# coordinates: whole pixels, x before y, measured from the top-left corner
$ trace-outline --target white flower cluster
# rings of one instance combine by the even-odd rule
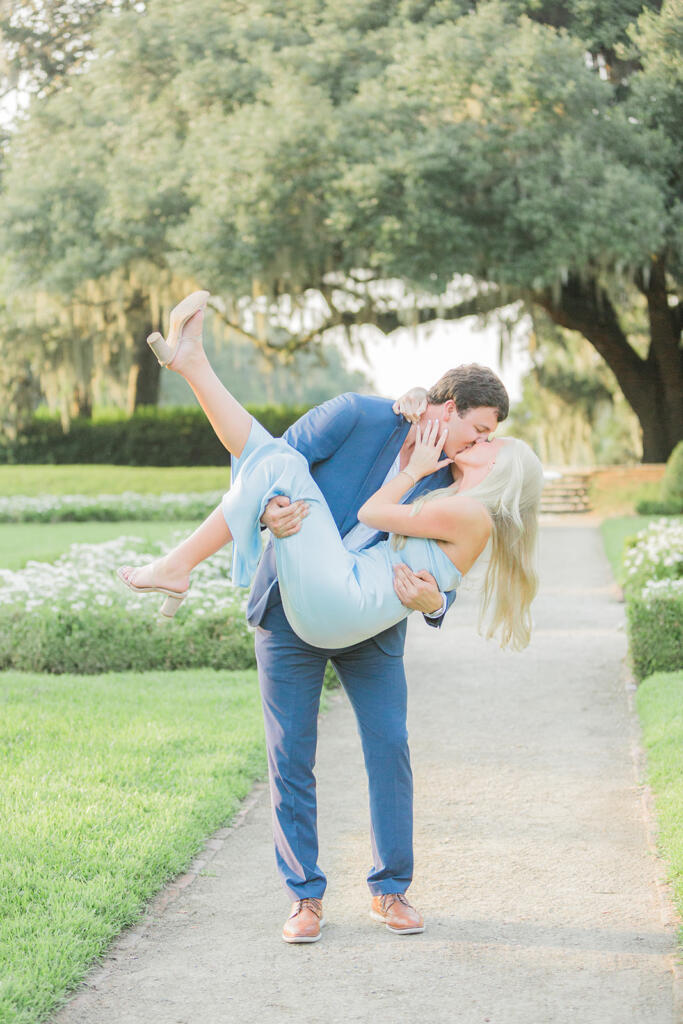
[[[31,561],[20,571],[0,570],[0,605],[20,605],[27,613],[45,606],[66,606],[77,612],[104,606],[120,606],[123,613],[156,617],[164,596],[156,594],[136,594],[115,577],[115,571],[121,564],[142,565],[158,557],[177,543],[185,534],[177,533],[168,544],[152,544],[140,538],[128,536],[97,544],[72,544],[68,551],[53,563]],[[190,593],[178,614],[205,615],[212,614],[242,614],[248,591],[233,586],[230,578],[231,550],[229,546],[199,565],[192,573]]]
[[[647,594],[642,589],[643,597],[666,592],[664,587],[652,590],[652,583],[659,582],[666,584],[680,580],[683,575],[683,518],[663,517],[652,522],[638,533],[634,542],[625,553],[623,562],[626,573],[626,583],[650,589]]]
[[[674,579],[670,578],[664,578],[666,579],[650,580],[646,583],[641,592],[641,596],[645,601],[649,602],[654,599],[662,597],[666,598],[683,597],[683,578]]]
[[[83,521],[89,518],[100,520],[142,519],[201,518],[218,505],[224,492],[220,491],[202,492],[147,494],[125,492],[120,494],[78,495],[43,495],[36,497],[18,496],[0,497],[0,522],[49,522],[69,519]]]

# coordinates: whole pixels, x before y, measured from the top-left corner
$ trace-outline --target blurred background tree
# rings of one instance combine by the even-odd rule
[[[529,339],[532,368],[523,380],[521,400],[514,405],[504,432],[522,438],[535,449],[544,463],[556,466],[588,466],[604,464],[628,464],[638,461],[641,448],[639,424],[636,415],[626,402],[613,373],[587,340],[556,325],[543,311],[534,314],[534,326]]]
[[[65,418],[107,397],[132,409],[159,399],[159,373],[143,342],[180,294],[200,284],[213,292],[217,340],[249,339],[260,352],[320,348],[329,331],[344,329],[352,340],[368,325],[387,333],[401,325],[487,313],[513,303],[563,330],[543,332],[536,368],[548,394],[572,394],[558,361],[551,383],[551,349],[564,349],[565,373],[577,359],[576,378],[590,374],[577,340],[582,337],[602,356],[641,427],[645,460],[662,462],[683,434],[680,282],[683,209],[680,193],[683,0],[662,3],[513,0],[471,4],[461,0],[304,0],[292,6],[269,0],[150,0],[145,4],[101,4],[77,59],[54,77],[60,87],[49,88],[34,61],[35,94],[12,134],[0,195],[0,231],[8,263],[3,277],[9,326],[46,339],[30,364],[44,394]],[[12,359],[9,342],[1,337],[2,358]],[[4,43],[16,60],[16,37]]]

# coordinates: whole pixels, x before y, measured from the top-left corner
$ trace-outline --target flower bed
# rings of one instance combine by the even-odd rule
[[[0,570],[0,669],[14,668],[30,671],[89,673],[111,671],[205,667],[231,669],[255,666],[252,638],[244,617],[246,591],[233,587],[230,578],[230,547],[217,554],[193,571],[191,592],[173,620],[159,618],[162,595],[136,595],[115,578],[115,569],[122,564],[138,565],[157,557],[175,543],[150,545],[134,537],[124,537],[101,544],[75,544],[53,564],[30,561],[22,571]]]
[[[223,495],[224,491],[211,491],[180,494],[170,493],[155,495],[128,492],[113,495],[103,494],[95,496],[83,495],[44,495],[37,497],[16,496],[0,498],[0,522],[10,523],[27,522],[99,521],[148,520],[157,521],[203,519],[218,505]]]
[[[674,671],[683,667],[683,519],[661,519],[653,521],[646,529],[640,531],[626,550],[623,561],[628,624],[634,671],[639,679],[658,671]]]

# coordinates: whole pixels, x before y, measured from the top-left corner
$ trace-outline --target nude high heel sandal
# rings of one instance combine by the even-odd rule
[[[165,596],[165,600],[160,610],[162,615],[169,618],[173,617],[188,594],[190,588],[182,592],[175,591],[161,587],[151,587],[137,586],[128,580],[123,574],[123,566],[115,571],[119,579],[130,589],[137,593],[159,593]]]
[[[210,293],[203,290],[192,293],[184,298],[172,311],[170,315],[169,335],[166,341],[159,332],[153,332],[147,339],[147,343],[155,354],[160,365],[166,367],[171,363],[177,351],[181,332],[186,323],[195,313],[204,308],[209,297]]]

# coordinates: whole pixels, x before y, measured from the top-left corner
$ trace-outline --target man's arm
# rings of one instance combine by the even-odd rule
[[[304,455],[311,466],[331,456],[347,438],[356,424],[359,416],[359,408],[356,395],[352,393],[345,393],[311,409],[290,426],[283,436],[286,441]]]
[[[346,439],[356,424],[360,412],[354,393],[345,393],[311,409],[290,426],[283,436],[286,441],[305,456],[310,466],[331,456]],[[279,539],[291,536],[299,531],[308,509],[304,502],[290,502],[286,496],[277,496],[268,503],[260,521]]]
[[[394,567],[394,588],[397,596],[403,605],[411,609],[422,613],[427,624],[440,629],[447,612],[454,600],[456,595],[455,591],[450,591],[443,594],[438,588],[436,581],[432,575],[426,571],[414,572],[405,564],[399,564]]]

